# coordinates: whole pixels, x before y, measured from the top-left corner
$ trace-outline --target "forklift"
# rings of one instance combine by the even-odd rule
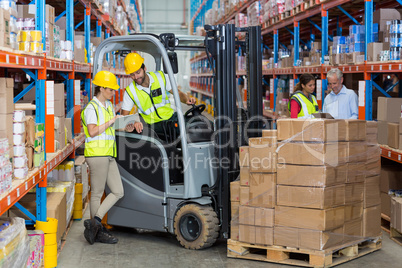
[[[175,105],[179,121],[175,124],[166,125],[165,135],[158,135],[151,129],[144,127],[143,133],[116,131],[117,161],[124,188],[124,196],[108,212],[107,222],[109,225],[168,232],[175,235],[182,246],[188,249],[202,249],[212,246],[218,238],[229,238],[230,224],[230,183],[238,178],[239,173],[238,158],[238,148],[247,144],[248,138],[261,136],[261,132],[267,122],[262,119],[262,71],[261,26],[238,28],[231,24],[222,25],[205,26],[207,36],[177,36],[171,33],[158,35],[142,33],[108,38],[101,43],[95,52],[93,74],[102,70],[102,60],[107,53],[127,53],[133,51],[144,53],[155,61],[155,70],[162,70],[169,78],[171,84],[175,103],[181,104],[174,75],[178,73],[177,52],[184,51],[205,52],[212,72],[214,83],[213,97],[215,110],[213,123],[201,114],[206,108],[204,104],[191,107],[184,115],[181,105]],[[247,62],[247,107],[245,108],[236,84],[236,54],[240,49],[246,52]],[[245,40],[237,40],[236,32],[245,32]]]

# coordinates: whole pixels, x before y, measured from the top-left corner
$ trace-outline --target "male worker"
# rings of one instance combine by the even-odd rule
[[[343,84],[343,73],[339,69],[335,68],[330,70],[327,74],[328,87],[331,91],[325,98],[324,103],[323,112],[331,114],[333,118],[338,119],[358,119],[358,97],[354,91],[346,88]]]
[[[144,64],[144,59],[137,53],[130,53],[125,57],[124,64],[126,74],[129,74],[133,81],[126,89],[123,100],[122,109],[122,115],[128,115],[135,104],[138,108],[138,110],[144,121],[154,129],[157,134],[164,134],[163,123],[165,121],[177,121],[177,113],[171,108],[167,92],[173,93],[169,78],[161,71],[155,72],[146,72],[146,68]],[[189,105],[197,103],[194,97],[189,98],[186,94],[179,90],[179,93],[181,102]],[[138,132],[142,132],[143,127],[141,123],[135,123],[135,128]],[[138,131],[137,124],[141,124]]]

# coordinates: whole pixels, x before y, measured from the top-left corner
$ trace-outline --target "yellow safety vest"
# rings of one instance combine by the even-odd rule
[[[90,137],[86,123],[84,114],[85,110],[89,105],[93,105],[97,118],[97,127],[111,120],[114,116],[114,110],[112,102],[109,105],[107,110],[102,106],[98,104],[95,100],[91,100],[81,113],[81,119],[83,123],[84,132],[86,137],[85,140],[85,149],[84,153],[85,157],[108,156],[116,157],[117,155],[116,151],[115,130],[113,126],[108,127],[104,132],[94,137]],[[97,107],[102,111],[102,117],[99,116]]]
[[[164,74],[160,71],[155,73],[151,72],[148,73],[153,77],[154,82],[152,84],[150,88],[150,92],[147,92],[146,89],[141,90],[136,86],[135,82],[131,83],[127,88],[126,86],[126,91],[138,108],[139,112],[144,120],[148,124],[153,124],[162,121],[167,120],[173,116],[174,110],[171,108],[168,96],[166,92],[166,80]]]
[[[301,105],[301,109],[298,115],[298,118],[304,119],[313,118],[312,114],[318,112],[318,104],[316,99],[314,95],[311,95],[312,97],[313,102],[310,101],[304,94],[299,92],[292,95],[291,100],[294,99]],[[288,105],[289,111],[290,109],[290,103],[289,101]]]

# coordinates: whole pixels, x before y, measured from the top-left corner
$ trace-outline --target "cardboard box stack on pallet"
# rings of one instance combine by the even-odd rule
[[[310,120],[280,119],[278,123],[278,136],[249,139],[249,167],[244,165],[245,147],[240,147],[240,160],[241,170],[240,181],[232,183],[231,190],[235,190],[231,200],[240,200],[239,214],[232,214],[232,225],[238,223],[238,237],[236,227],[232,229],[232,239],[252,244],[284,246],[316,250],[320,250],[380,235],[380,196],[379,191],[380,153],[378,145],[374,142],[366,143],[366,122],[357,120],[336,120],[316,119]],[[264,169],[268,164],[277,162],[276,168]],[[269,135],[275,132],[263,132]],[[253,162],[261,165],[253,166]]]
[[[378,143],[383,145],[387,145],[392,148],[402,150],[402,119],[401,115],[402,107],[402,98],[394,98],[378,97],[378,113],[377,117],[378,121]]]

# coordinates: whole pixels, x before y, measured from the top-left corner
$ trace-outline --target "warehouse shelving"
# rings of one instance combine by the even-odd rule
[[[365,36],[365,59],[367,59],[367,44],[372,42],[371,38],[373,30],[373,20],[374,0],[361,1],[339,0],[329,0],[325,1],[315,0],[311,2],[307,9],[302,8],[299,13],[292,12],[286,16],[278,17],[262,24],[262,37],[271,41],[264,41],[274,48],[274,64],[278,64],[278,51],[281,44],[279,38],[279,32],[284,33],[282,38],[292,39],[295,48],[294,59],[294,67],[288,68],[274,68],[263,71],[263,76],[271,76],[274,81],[270,92],[271,108],[275,115],[276,107],[275,108],[278,79],[280,75],[291,75],[295,85],[298,81],[298,75],[304,73],[313,73],[321,76],[321,88],[317,88],[318,94],[317,98],[321,108],[327,87],[326,80],[326,73],[332,68],[337,67],[346,74],[351,73],[360,74],[364,74],[365,89],[359,91],[360,94],[364,94],[364,105],[359,106],[359,119],[373,120],[372,109],[373,85],[373,76],[380,73],[402,72],[402,61],[390,62],[369,62],[366,60],[362,63],[351,65],[330,66],[322,64],[315,66],[306,66],[298,67],[296,63],[298,59],[300,39],[300,34],[309,35],[311,31],[307,32],[304,26],[308,25],[319,30],[322,42],[321,64],[324,60],[324,56],[328,54],[329,24],[336,25],[337,33],[341,32],[341,24],[345,25],[352,23],[358,23],[348,11],[361,18],[364,14]],[[191,31],[195,32],[196,27],[204,25],[204,19],[205,13],[212,4],[212,0],[194,0],[192,7],[192,26]],[[247,1],[239,5],[227,15],[220,19],[217,23],[228,23],[240,12],[244,12],[247,7],[256,1]],[[376,8],[386,8],[399,6],[402,2],[386,0],[376,3]],[[333,21],[329,22],[329,15],[336,11],[338,14],[338,22]],[[193,58],[193,61],[203,60],[205,56],[198,56]],[[386,97],[390,96],[383,90],[379,89]],[[192,74],[192,76],[198,77],[203,74]],[[304,23],[302,32],[300,23]],[[321,20],[321,27],[316,24]],[[349,8],[341,8],[344,4]],[[293,31],[287,27],[293,26]]]
[[[37,220],[46,221],[46,196],[47,174],[68,157],[74,159],[75,151],[84,141],[84,135],[81,131],[80,120],[80,104],[76,102],[75,94],[79,94],[81,85],[85,86],[85,90],[90,96],[90,83],[92,68],[91,63],[85,63],[74,61],[62,60],[47,56],[45,53],[32,53],[12,50],[7,48],[0,48],[0,68],[12,68],[22,70],[35,80],[36,101],[36,123],[45,123],[45,128],[52,131],[45,131],[45,161],[44,165],[29,172],[27,178],[22,180],[13,180],[11,189],[0,196],[0,216],[14,205],[31,218],[27,223],[33,223]],[[66,79],[67,105],[67,111],[71,111],[65,117],[72,117],[72,126],[75,139],[61,150],[55,152],[53,139],[54,115],[47,114],[46,105],[47,75],[52,72],[56,72]],[[105,37],[122,34],[113,24],[113,19],[101,13],[94,2],[79,0],[84,6],[84,20],[76,26],[84,24],[84,30],[87,37],[85,44],[88,59],[90,58],[89,41],[91,22],[91,17],[95,18],[96,36],[101,37],[102,28],[105,27]],[[64,9],[57,18],[67,15],[67,28],[66,39],[73,42],[74,18],[74,9],[75,3],[71,0],[63,2],[57,2],[57,5],[63,5]],[[33,187],[37,187],[36,193],[37,199],[37,215],[32,215],[17,202]],[[37,0],[35,4],[37,12],[36,23],[36,28],[42,32],[42,36],[45,36],[45,1]],[[113,61],[112,67],[103,68],[116,74],[120,82],[124,81],[127,77],[123,70],[115,67],[120,67],[120,59],[117,63]],[[116,105],[122,98],[123,90],[119,90],[115,98]],[[32,86],[13,98],[16,103]],[[74,79],[82,78],[83,83],[77,88]],[[129,16],[129,30],[134,30],[133,24]],[[141,14],[137,13],[141,22],[142,20]],[[134,2],[139,7],[139,0]],[[125,2],[119,0],[120,5]]]
[[[388,159],[392,160],[398,163],[402,164],[402,152],[401,150],[397,150],[388,146],[384,145],[382,145],[381,148],[381,156]]]

